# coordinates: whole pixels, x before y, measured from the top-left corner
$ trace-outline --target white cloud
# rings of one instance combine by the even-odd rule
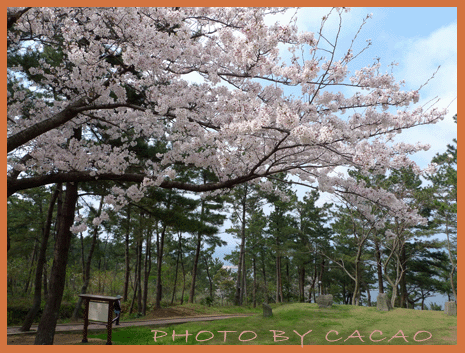
[[[405,52],[405,56],[402,60],[403,68],[402,76],[412,85],[420,86],[435,72],[438,66],[442,66],[429,85],[425,87],[424,91],[429,95],[442,95],[446,92],[457,91],[457,24],[454,23],[450,25],[439,29],[430,34],[427,38],[422,38],[411,40],[407,40],[399,44]]]
[[[398,62],[399,66],[393,70],[397,79],[406,81],[406,89],[418,89],[429,80],[426,86],[421,89],[420,94],[421,99],[419,104],[423,105],[437,97],[440,101],[434,106],[440,108],[448,108],[449,112],[445,119],[437,124],[418,127],[414,129],[406,130],[398,137],[398,141],[403,141],[411,143],[421,142],[431,144],[430,150],[418,153],[412,157],[423,169],[437,153],[443,153],[452,140],[457,137],[457,127],[452,118],[457,111],[457,22],[440,28],[423,37],[399,37],[390,34],[390,27],[392,23],[385,22],[383,9],[377,9],[376,14],[360,34],[357,40],[359,45],[364,46],[366,39],[373,39],[373,46],[361,59],[363,63],[357,60],[357,65],[371,64],[372,57],[380,56],[383,63],[388,64],[392,61]],[[341,50],[347,49],[351,39],[358,30],[363,19],[369,11],[365,8],[353,8],[350,12],[343,14],[342,34],[339,39]],[[300,11],[297,23],[302,30],[317,31],[321,22],[321,18],[329,12],[330,8],[305,8]],[[334,33],[338,30],[339,22],[338,16],[333,15],[326,24],[326,32],[334,37]],[[440,65],[440,70],[430,79]]]
[[[419,104],[425,104],[436,97],[440,99],[435,106],[439,108],[448,108],[449,112],[444,120],[434,125],[430,125],[408,130],[399,135],[399,140],[413,143],[419,141],[428,143],[432,146],[429,151],[418,153],[413,158],[421,167],[425,167],[435,154],[445,152],[447,144],[451,143],[453,138],[457,138],[457,127],[452,118],[457,112],[457,24],[453,23],[446,27],[439,28],[428,36],[423,38],[407,39],[397,44],[406,54],[399,60],[400,72],[396,76],[405,80],[410,89],[416,89],[429,80],[439,65],[441,68],[420,92],[421,99]]]

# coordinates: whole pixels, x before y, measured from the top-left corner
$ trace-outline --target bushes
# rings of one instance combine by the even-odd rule
[[[30,306],[8,306],[7,309],[7,325],[22,325],[23,322],[30,308]],[[35,321],[38,321],[42,313],[43,309],[43,307],[41,307],[38,312],[37,317]]]
[[[201,305],[205,305],[209,306],[209,307],[213,305],[214,301],[212,297],[208,296],[206,297],[201,299],[200,302]]]
[[[7,325],[22,325],[25,318],[33,303],[22,299],[21,301],[16,303],[12,305],[7,305]],[[71,318],[75,307],[75,303],[65,302],[61,304],[59,316],[59,320],[66,320]],[[34,321],[35,323],[39,322],[43,311],[44,303],[43,303]],[[83,309],[81,308],[80,316],[83,317]]]

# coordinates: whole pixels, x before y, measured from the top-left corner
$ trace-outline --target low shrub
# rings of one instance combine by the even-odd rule
[[[22,325],[24,320],[32,305],[31,301],[21,301],[14,304],[7,306],[7,325],[12,325],[16,326],[18,325]],[[61,305],[58,320],[69,320],[72,316],[75,307],[75,303],[63,302]],[[35,319],[34,322],[39,322],[42,314],[45,302],[43,302]],[[81,308],[80,317],[84,316],[83,315],[83,308]]]

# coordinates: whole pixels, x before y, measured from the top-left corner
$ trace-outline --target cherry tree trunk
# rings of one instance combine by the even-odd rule
[[[383,276],[382,266],[381,259],[381,253],[379,245],[379,241],[375,238],[375,255],[377,266],[378,283],[379,293],[384,293]]]
[[[406,267],[407,259],[406,250],[404,246],[402,249],[401,256],[401,260],[403,267],[403,272],[402,272],[399,285],[400,285],[400,290],[401,294],[400,299],[400,305],[398,305],[402,308],[406,308],[408,307],[407,302],[408,301],[407,284],[406,274],[407,266]]]
[[[355,261],[355,279],[354,290],[352,300],[352,305],[359,305],[360,292],[361,284],[360,261],[361,263],[361,247],[363,244],[358,247],[356,258]]]

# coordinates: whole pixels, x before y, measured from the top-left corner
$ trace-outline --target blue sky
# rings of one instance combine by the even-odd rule
[[[412,158],[422,167],[426,167],[436,153],[442,153],[457,135],[457,128],[451,117],[457,112],[457,8],[386,8],[378,7],[376,8],[352,8],[350,12],[344,15],[339,47],[342,51],[347,50],[353,37],[367,14],[373,14],[361,31],[357,39],[362,47],[366,44],[365,39],[371,39],[372,45],[359,59],[354,69],[372,64],[375,57],[379,57],[385,72],[388,65],[395,61],[399,65],[393,70],[397,80],[406,80],[406,89],[417,89],[431,77],[440,64],[441,68],[425,88],[420,91],[421,98],[419,104],[423,104],[436,97],[440,99],[436,106],[449,108],[449,112],[446,118],[438,124],[408,130],[399,135],[400,140],[414,143],[418,141],[431,144],[429,151],[419,153]],[[300,29],[314,32],[318,31],[322,16],[329,12],[330,8],[302,8],[297,15],[297,23]],[[223,238],[229,242],[228,246],[219,249],[214,256],[220,256],[231,251],[239,241],[224,233]],[[328,35],[337,29],[337,16],[334,16],[334,21],[328,20]],[[272,19],[286,23],[294,12]],[[432,298],[427,302],[436,301],[443,304],[444,298]]]
[[[442,26],[447,26],[452,22],[457,22],[457,8],[449,7],[438,7],[434,8],[428,7],[423,8],[419,7],[391,8],[378,7],[376,8],[366,8],[367,11],[374,14],[374,22],[379,24],[380,28],[389,28],[389,32],[400,37],[410,38],[416,36],[420,37],[427,36],[433,31]]]
[[[405,81],[404,90],[414,90],[419,88],[435,74],[434,79],[430,80],[426,86],[421,89],[419,106],[438,98],[435,108],[449,108],[449,113],[445,119],[438,124],[406,130],[399,136],[399,141],[428,143],[432,146],[429,151],[420,152],[411,158],[422,168],[425,168],[437,153],[443,153],[448,145],[457,136],[457,127],[452,118],[457,111],[457,8],[445,8],[379,7],[373,8],[356,7],[343,14],[341,31],[336,52],[336,61],[345,55],[366,16],[372,14],[358,35],[353,48],[354,54],[366,46],[368,39],[373,44],[350,64],[349,71],[354,71],[374,63],[375,58],[380,58],[381,72],[392,71],[390,65],[394,62],[398,64],[392,69],[396,79]],[[265,22],[270,25],[277,21],[286,25],[294,15],[300,31],[319,32],[322,17],[328,15],[331,8],[302,7],[295,15],[295,10],[290,9],[286,13],[268,17]],[[339,18],[334,12],[326,22],[324,34],[329,40],[333,41],[339,25]],[[300,88],[285,88],[285,93],[300,95]],[[285,60],[291,57],[285,48],[280,55]],[[191,74],[192,81],[204,81],[197,74]],[[340,89],[343,93],[347,93],[347,89]],[[439,71],[435,73],[440,65]]]
[[[397,61],[398,66],[394,68],[394,75],[397,79],[406,81],[405,89],[417,89],[430,78],[439,66],[441,67],[433,79],[420,92],[421,99],[419,104],[423,104],[436,97],[440,99],[436,106],[449,108],[449,113],[445,120],[435,125],[417,128],[399,135],[400,139],[409,142],[415,142],[419,141],[432,144],[429,152],[422,152],[413,158],[421,167],[425,167],[436,153],[441,153],[457,134],[456,124],[453,123],[452,117],[457,111],[457,8],[385,8],[352,8],[350,12],[344,15],[340,46],[341,50],[347,48],[365,16],[372,13],[372,18],[368,20],[359,35],[357,41],[364,47],[366,39],[371,39],[372,43],[371,47],[360,56],[356,63],[358,68],[372,63],[375,57],[379,57],[384,71],[388,70],[387,65]],[[328,9],[317,10],[312,8],[304,8],[298,22],[299,26],[310,31],[316,31],[322,15],[326,13]],[[334,15],[334,21],[329,24],[328,33],[336,29],[337,19]]]

